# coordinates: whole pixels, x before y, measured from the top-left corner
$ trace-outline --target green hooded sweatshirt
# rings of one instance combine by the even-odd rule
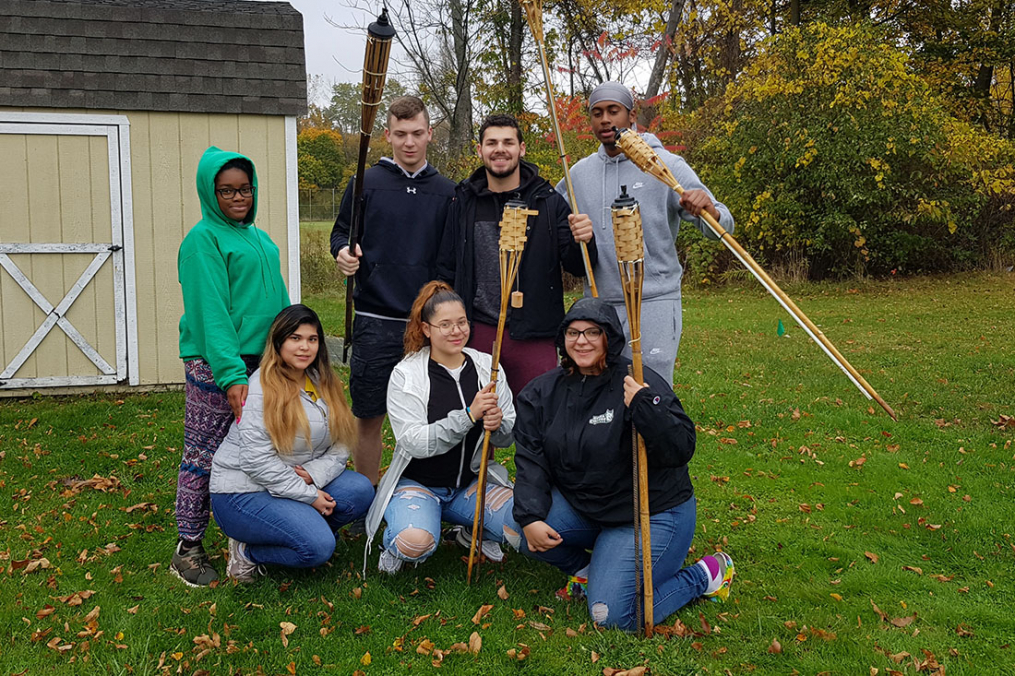
[[[209,363],[216,384],[225,391],[233,385],[247,383],[246,367],[240,355],[260,355],[263,351],[270,326],[275,316],[290,303],[280,270],[280,251],[267,234],[253,224],[258,202],[256,169],[250,180],[255,189],[252,207],[244,224],[224,216],[214,191],[216,175],[228,161],[246,156],[212,147],[207,149],[200,160],[197,173],[197,187],[203,218],[189,231],[181,245],[178,256],[178,274],[184,300],[184,313],[180,321],[180,357],[185,361],[200,357]]]

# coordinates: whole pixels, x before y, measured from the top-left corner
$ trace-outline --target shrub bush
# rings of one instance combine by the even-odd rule
[[[999,246],[1010,246],[1015,234],[1012,208],[1015,203],[1015,146],[951,116],[926,83],[909,69],[907,55],[880,31],[865,25],[834,27],[818,23],[799,29],[790,29],[766,42],[757,58],[728,90],[687,119],[690,161],[719,199],[729,206],[737,221],[736,238],[762,261],[777,266],[806,259],[810,278],[903,272],[947,271],[987,264]],[[710,278],[732,263],[731,256],[699,243],[691,228],[684,228],[679,242],[697,279]]]

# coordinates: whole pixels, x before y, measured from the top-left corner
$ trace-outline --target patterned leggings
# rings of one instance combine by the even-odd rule
[[[185,361],[185,410],[183,455],[179,473],[176,503],[176,515],[179,538],[190,541],[202,540],[209,522],[209,483],[213,455],[226,435],[233,418],[226,393],[215,384],[210,367],[203,359]],[[259,357],[252,356],[243,356],[248,376],[258,367]]]

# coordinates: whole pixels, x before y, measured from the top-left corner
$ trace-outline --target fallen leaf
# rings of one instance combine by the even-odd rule
[[[290,622],[283,621],[279,625],[281,629],[281,640],[284,647],[288,647],[289,643],[288,636],[292,634],[296,629],[296,625]]]
[[[917,573],[919,575],[923,575],[923,572],[921,568],[913,566],[902,566],[902,571],[909,571]]]
[[[832,593],[831,592],[830,597],[837,601],[842,601],[842,597],[840,594],[836,593]]]
[[[591,662],[594,663],[599,662],[597,661],[601,658],[597,652],[593,651],[591,653]]]
[[[915,612],[913,615],[900,618],[895,618],[891,619],[890,623],[894,626],[899,628],[903,628],[908,626],[916,619],[917,615]]]
[[[37,619],[41,619],[54,613],[55,611],[55,607],[51,605],[47,604],[40,610],[36,614]]]
[[[565,629],[565,635],[569,638],[574,638],[580,635],[578,633],[573,629],[569,627]]]
[[[879,559],[878,555],[868,551],[865,551],[865,557],[869,559],[872,563],[878,563]]]
[[[362,597],[362,587],[355,587],[357,588],[353,589],[351,593],[354,598],[359,599]]]
[[[956,628],[956,633],[961,637],[973,637],[974,634],[969,625],[963,624],[959,624]]]
[[[416,650],[417,654],[426,655],[430,654],[434,647],[434,643],[428,639],[424,638],[417,647]]]
[[[773,654],[782,654],[782,647],[780,643],[774,637],[771,645],[768,647],[767,652]]]
[[[431,617],[431,613],[415,617],[412,621],[413,627],[418,627],[422,622]]]
[[[368,634],[372,632],[372,627],[368,625],[364,625],[359,627],[355,630],[355,635],[361,635]]]
[[[898,465],[900,469],[907,470],[909,470],[910,469],[908,465],[905,463],[899,463]]]
[[[360,663],[364,666],[368,666],[372,663],[372,658],[370,652],[368,651],[361,657]]]
[[[482,645],[482,639],[478,633],[474,631],[470,636],[469,641],[468,649],[470,653],[474,654],[478,654],[480,652]]]
[[[505,601],[509,598],[509,594],[506,589],[506,586],[502,585],[497,591],[497,595],[500,599]]]
[[[541,622],[530,620],[527,624],[538,631],[550,631],[551,627]]]
[[[100,606],[95,606],[85,617],[83,621],[86,623],[96,620],[99,616],[100,612]]]
[[[493,604],[489,605],[483,605],[477,610],[475,614],[472,618],[472,624],[479,625],[483,617],[485,617],[493,608]]]

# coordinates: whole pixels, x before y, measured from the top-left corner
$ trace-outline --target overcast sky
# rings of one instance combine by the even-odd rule
[[[306,65],[308,73],[323,75],[328,83],[341,82],[360,82],[366,42],[366,26],[377,18],[382,2],[360,2],[365,6],[375,6],[370,12],[350,8],[348,0],[287,0],[291,5],[303,15],[306,53]],[[329,23],[329,19],[336,24],[353,28],[339,28]],[[397,44],[393,51],[393,58],[397,58]]]

